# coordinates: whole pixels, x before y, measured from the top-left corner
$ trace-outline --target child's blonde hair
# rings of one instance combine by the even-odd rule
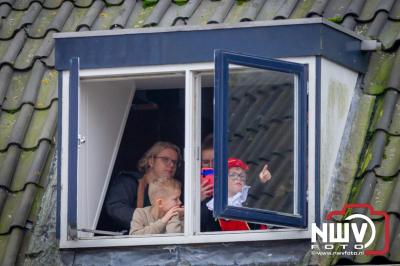
[[[169,195],[175,190],[181,190],[181,183],[177,180],[173,178],[158,178],[154,180],[149,184],[149,186],[148,193],[151,204],[152,205],[154,205],[156,200],[160,198],[164,198]]]

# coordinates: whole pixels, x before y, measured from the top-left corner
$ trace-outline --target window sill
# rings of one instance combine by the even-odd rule
[[[60,239],[60,248],[64,249],[75,248],[86,248],[109,247],[134,246],[166,245],[187,244],[209,243],[228,242],[239,242],[260,241],[277,240],[300,239],[304,239],[311,238],[311,234],[309,230],[289,229],[275,229],[269,232],[261,230],[248,232],[249,231],[240,231],[227,233],[223,232],[216,232],[200,233],[196,235],[187,236],[181,235],[172,235],[168,236],[164,235],[142,236],[112,236],[103,236],[88,238],[82,238],[78,240],[70,240]]]

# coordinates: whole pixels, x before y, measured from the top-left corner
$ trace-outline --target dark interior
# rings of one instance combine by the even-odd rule
[[[159,89],[155,90],[137,90],[133,101],[123,135],[110,182],[110,184],[120,171],[137,171],[137,163],[145,152],[157,141],[167,141],[175,144],[180,147],[182,154],[184,149],[184,139],[185,130],[184,125],[185,117],[185,97],[183,89]],[[202,98],[202,137],[212,132],[213,114],[213,88],[203,89]],[[98,230],[108,230],[112,231],[113,227],[108,220],[103,207],[97,227]],[[182,165],[177,171],[176,178],[180,180],[184,185],[184,168]],[[182,203],[184,192],[182,189]]]

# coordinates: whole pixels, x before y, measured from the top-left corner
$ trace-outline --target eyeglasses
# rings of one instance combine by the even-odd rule
[[[181,163],[179,160],[174,160],[168,157],[160,156],[154,156],[154,158],[159,159],[161,160],[164,165],[168,165],[171,164],[176,167],[180,167]]]
[[[228,177],[233,181],[244,181],[242,182],[246,181],[247,176],[248,175],[244,174],[230,173],[232,174],[228,174]]]

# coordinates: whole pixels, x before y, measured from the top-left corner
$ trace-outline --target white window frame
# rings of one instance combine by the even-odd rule
[[[69,71],[62,71],[62,112],[61,171],[60,237],[60,248],[73,248],[156,245],[202,243],[258,241],[293,239],[304,239],[311,238],[311,223],[315,221],[315,174],[316,170],[315,161],[316,96],[316,57],[309,57],[287,58],[280,59],[297,63],[308,64],[309,69],[308,76],[309,83],[308,90],[308,166],[308,226],[304,229],[286,228],[261,231],[210,232],[200,232],[200,181],[201,125],[201,84],[200,73],[214,71],[214,63],[205,63],[133,67],[79,70],[79,76],[80,80],[84,79],[124,77],[140,75],[159,74],[165,74],[185,71],[185,147],[184,152],[185,166],[185,181],[184,188],[186,192],[184,196],[185,204],[185,234],[179,234],[134,236],[100,236],[68,240],[67,230],[68,186],[68,145],[69,141],[68,130],[69,112]]]

